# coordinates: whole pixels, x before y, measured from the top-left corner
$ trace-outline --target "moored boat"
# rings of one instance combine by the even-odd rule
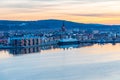
[[[58,41],[58,45],[67,45],[74,44],[78,44],[80,42],[76,39],[72,38],[65,38],[67,39],[62,39]]]

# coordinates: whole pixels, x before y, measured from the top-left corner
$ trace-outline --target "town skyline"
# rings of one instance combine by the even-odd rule
[[[119,5],[120,1],[118,0],[105,0],[107,1],[102,0],[98,1],[100,0],[63,0],[65,1],[61,0],[62,1],[58,0],[20,0],[22,1],[14,0],[1,0],[0,11],[1,9],[0,16],[0,20],[21,20],[26,21],[35,20],[52,19],[58,19],[72,21],[82,23],[90,23],[107,24],[120,24],[120,7]]]

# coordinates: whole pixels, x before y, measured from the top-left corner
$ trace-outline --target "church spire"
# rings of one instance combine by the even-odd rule
[[[66,31],[65,26],[64,20],[61,28],[64,33]]]
[[[65,26],[64,21],[63,22],[63,26]]]

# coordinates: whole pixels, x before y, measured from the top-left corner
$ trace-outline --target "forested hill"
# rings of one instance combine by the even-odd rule
[[[119,29],[120,31],[120,25],[109,25],[95,24],[90,24],[78,23],[69,21],[61,20],[50,19],[48,20],[44,20],[30,21],[12,21],[4,20],[0,20],[0,29],[1,31],[12,30],[31,30],[46,29],[60,29],[61,25],[62,27],[63,21],[64,23],[66,28],[69,29],[77,28],[82,29],[111,29],[112,30],[113,29],[118,30]]]

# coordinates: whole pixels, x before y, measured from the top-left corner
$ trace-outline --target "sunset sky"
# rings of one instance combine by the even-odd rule
[[[110,24],[120,24],[120,0],[0,0],[1,5],[0,6],[0,19],[3,20],[33,20],[50,19],[61,19],[65,20],[74,21],[82,23],[93,23]]]

